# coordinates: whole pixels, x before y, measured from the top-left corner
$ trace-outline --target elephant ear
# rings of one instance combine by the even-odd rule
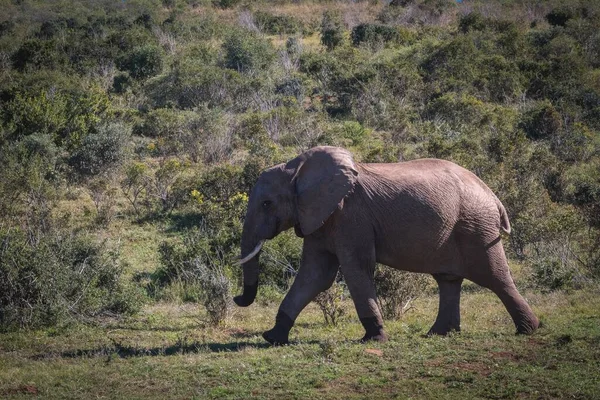
[[[294,177],[298,218],[302,235],[309,235],[321,227],[328,218],[336,209],[345,196],[353,190],[358,174],[351,155],[346,149],[324,146],[314,148],[288,163],[288,167],[295,168],[296,172]]]

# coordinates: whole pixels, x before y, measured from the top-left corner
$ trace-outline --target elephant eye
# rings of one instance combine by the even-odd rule
[[[263,201],[262,206],[262,207],[266,209],[270,207],[272,205],[272,201],[266,200],[267,201]]]

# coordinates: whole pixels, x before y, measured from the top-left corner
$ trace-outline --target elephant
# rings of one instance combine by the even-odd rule
[[[518,333],[531,335],[538,327],[539,321],[514,284],[501,240],[501,230],[510,234],[510,223],[504,206],[488,186],[474,174],[454,163],[439,159],[421,159],[396,163],[359,163],[354,161],[350,152],[340,147],[321,146],[310,149],[287,163],[277,165],[262,172],[250,193],[241,239],[241,258],[238,262],[243,265],[243,293],[233,298],[237,306],[246,307],[252,304],[257,294],[260,252],[264,242],[293,227],[297,236],[303,238],[301,263],[294,281],[279,307],[273,328],[263,333],[264,339],[274,345],[288,344],[290,331],[299,313],[321,292],[330,287],[341,270],[365,333],[361,341],[387,341],[387,336],[377,301],[374,274],[376,263],[407,271],[432,274],[439,288],[439,305],[437,317],[428,334],[445,335],[452,331],[460,331],[460,295],[463,278],[491,290],[498,296],[512,318]]]

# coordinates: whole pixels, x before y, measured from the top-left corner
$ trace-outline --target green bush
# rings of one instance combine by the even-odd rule
[[[572,285],[574,276],[574,271],[565,261],[555,257],[555,255],[537,257],[530,261],[529,264],[533,271],[532,279],[535,286],[545,291],[549,291],[568,288]]]
[[[237,6],[237,5],[241,3],[241,0],[212,0],[212,4],[223,9],[233,8]]]
[[[275,35],[290,34],[298,33],[302,31],[302,23],[294,17],[286,15],[275,15],[265,11],[258,11],[254,13],[255,21],[261,30],[267,33]]]
[[[524,130],[528,138],[534,140],[547,139],[556,134],[562,127],[562,119],[560,115],[553,105],[548,101],[544,101],[537,104],[532,108],[524,113],[521,121],[519,127]]]
[[[64,92],[52,89],[41,91],[32,95],[18,91],[5,107],[7,125],[17,138],[35,133],[51,135],[57,144],[69,150],[79,145],[82,138],[95,128],[103,118],[110,117],[112,112],[108,95],[95,86],[82,90]]]
[[[163,68],[163,57],[160,48],[148,44],[135,48],[124,56],[119,61],[119,68],[128,72],[130,76],[136,79],[145,79],[159,74]]]
[[[0,163],[3,167],[2,178],[0,182],[0,219],[9,226],[13,224],[20,226],[28,225],[34,231],[40,230],[45,232],[51,225],[51,215],[62,188],[62,177],[60,173],[62,169],[61,151],[56,145],[51,135],[39,134],[32,134],[16,142],[0,145]]]
[[[485,18],[478,12],[471,12],[462,16],[459,21],[459,28],[461,32],[466,33],[473,31],[482,31],[486,29],[489,25],[489,21]]]
[[[117,251],[109,249],[105,244],[95,242],[85,235],[79,235],[55,233],[33,238],[20,229],[5,229],[0,230],[0,330],[49,326],[75,320],[86,319],[104,314],[128,314],[136,312],[142,304],[144,298],[139,291],[124,281],[124,267],[119,261],[119,255]]]
[[[565,5],[552,9],[545,17],[549,24],[553,26],[560,26],[564,27],[568,21],[575,17],[575,11],[570,7]]]
[[[37,39],[32,39],[25,42],[12,54],[11,59],[13,67],[19,71],[23,72],[28,71],[33,68],[47,68],[52,69],[57,68],[66,63],[66,61],[61,54],[56,50],[54,42]]]
[[[389,319],[398,319],[412,307],[412,302],[423,294],[428,284],[428,279],[426,275],[397,270],[384,266],[378,266],[375,275],[375,283],[377,290],[378,302],[384,318]]]
[[[68,98],[60,92],[51,94],[44,90],[36,96],[27,96],[18,92],[6,107],[10,125],[18,136],[23,136],[35,133],[55,135],[65,129],[68,123],[69,118],[68,114],[69,106]]]
[[[336,326],[338,323],[340,318],[344,316],[346,312],[346,310],[343,303],[345,298],[347,297],[344,282],[337,279],[330,288],[318,294],[314,300],[314,302],[318,305],[322,312],[325,320],[326,325]]]
[[[485,103],[472,96],[465,94],[460,95],[452,92],[448,92],[428,103],[426,107],[426,115],[431,119],[447,122],[454,128],[462,128],[466,125],[471,125],[480,126],[486,123],[489,117],[489,111],[485,108]]]
[[[256,72],[266,69],[275,58],[275,53],[273,47],[269,41],[249,32],[237,32],[229,36],[223,44],[223,49],[225,53],[224,66],[228,68],[236,70],[240,72]]]
[[[198,282],[201,289],[201,298],[208,315],[210,324],[216,326],[222,324],[231,313],[232,305],[231,283],[229,279],[225,274],[222,266],[215,263],[209,264],[202,263],[199,259],[194,259],[192,263],[194,267],[194,272],[195,278]]]
[[[96,132],[88,134],[82,141],[80,146],[72,153],[69,159],[69,164],[74,168],[75,172],[83,176],[93,176],[103,173],[107,173],[119,166],[126,159],[128,142],[131,135],[131,128],[121,123],[108,123],[97,128]]]
[[[333,11],[326,11],[323,15],[321,23],[320,33],[321,35],[321,43],[330,51],[343,44],[345,39],[344,32],[344,28],[340,13]]]
[[[356,26],[352,31],[351,36],[353,45],[356,46],[363,44],[370,46],[378,46],[382,44],[399,41],[400,37],[398,30],[390,26],[379,24],[364,23]]]
[[[260,280],[261,284],[270,285],[281,290],[287,290],[292,282],[292,278],[296,275],[301,260],[302,248],[302,240],[295,236],[292,229],[282,233],[272,240],[265,243],[260,259]]]

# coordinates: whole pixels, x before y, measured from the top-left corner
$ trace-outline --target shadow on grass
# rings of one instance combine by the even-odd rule
[[[47,353],[34,355],[31,358],[35,360],[40,360],[50,358],[62,358],[71,359],[80,358],[111,357],[115,356],[121,358],[126,358],[154,356],[168,356],[188,354],[194,354],[210,352],[236,352],[251,348],[262,349],[272,347],[269,343],[240,342],[220,343],[207,343],[193,342],[188,344],[174,344],[169,346],[148,348],[123,345],[117,342],[112,346],[103,346],[92,349],[79,349],[57,353]]]
[[[111,346],[104,346],[93,349],[78,349],[59,353],[53,352],[34,355],[30,359],[37,360],[42,360],[52,358],[62,358],[69,359],[103,357],[113,357],[124,358],[162,356],[170,356],[188,354],[197,354],[211,352],[215,353],[224,352],[236,352],[243,351],[247,349],[264,349],[276,347],[268,343],[261,343],[241,341],[226,343],[202,343],[198,342],[186,343],[177,343],[170,346],[158,347],[151,348],[130,346],[116,342]],[[320,343],[317,341],[302,342],[302,343],[311,344]]]

